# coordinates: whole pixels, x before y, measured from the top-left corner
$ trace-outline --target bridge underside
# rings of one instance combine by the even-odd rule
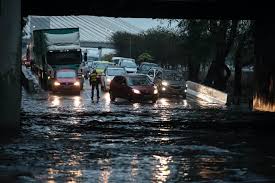
[[[253,1],[244,0],[242,1],[227,0],[222,1],[214,0],[140,0],[115,0],[111,1],[107,0],[91,0],[87,1],[83,0],[78,1],[58,0],[60,1],[52,0],[43,1],[31,0],[1,0],[0,9],[0,36],[1,40],[0,45],[1,50],[0,59],[1,64],[0,73],[0,80],[1,88],[0,99],[1,103],[0,116],[1,120],[0,127],[19,127],[20,111],[20,97],[21,89],[20,80],[21,30],[23,23],[21,20],[28,15],[60,16],[69,15],[91,15],[98,16],[156,18],[203,18],[207,19],[211,18],[218,19],[222,18],[233,19],[256,19],[257,32],[256,33],[256,53],[257,57],[255,81],[255,105],[259,110],[266,102],[270,106],[274,106],[275,75],[274,62],[273,45],[275,41],[274,30],[274,22],[272,19],[273,12],[271,2]],[[269,16],[270,20],[266,20]]]
[[[110,48],[110,49],[114,48],[114,45],[112,43],[102,42],[95,42],[81,41],[80,43],[81,47],[90,48]]]
[[[113,1],[105,0],[87,0],[73,1],[59,0],[57,5],[55,0],[40,1],[32,0],[22,0],[22,16],[33,15],[43,15],[47,16],[68,15],[91,15],[100,16],[123,17],[165,18],[238,18],[242,17],[243,19],[248,18],[254,18],[259,15],[268,15],[270,11],[266,11],[267,9],[271,10],[271,3],[245,0],[240,1],[236,0],[178,0],[111,0]]]

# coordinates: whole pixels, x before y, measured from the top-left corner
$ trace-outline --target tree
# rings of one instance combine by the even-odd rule
[[[229,53],[236,36],[237,30],[238,20],[209,20],[209,30],[213,37],[215,44],[215,56],[212,62],[207,75],[204,83],[217,89],[221,90],[225,90],[227,82],[231,74],[231,72],[227,65],[225,64],[225,60]],[[226,74],[223,73],[226,72]]]
[[[207,63],[212,54],[213,46],[213,41],[211,40],[211,36],[209,31],[208,30],[208,21],[206,20],[192,19],[188,20],[181,20],[178,24],[179,30],[180,28],[181,43],[182,49],[186,58],[187,58],[188,74],[188,80],[197,81],[199,80],[199,74],[201,65]]]
[[[129,57],[130,49],[131,47],[131,57],[138,60],[139,56],[144,53],[147,53],[155,59],[150,61],[157,63],[166,64],[168,63],[172,65],[175,64],[184,64],[185,58],[180,47],[180,40],[179,36],[174,32],[161,28],[151,29],[145,32],[141,33],[137,35],[131,34],[124,32],[118,32],[113,35],[111,39],[114,45],[117,52],[117,56]],[[131,45],[130,43],[129,39],[131,41]]]
[[[102,60],[109,61],[113,60],[112,59],[113,56],[114,58],[114,54],[112,53],[108,54],[103,55]]]
[[[238,33],[235,45],[234,62],[235,69],[234,86],[234,90],[233,94],[235,99],[236,104],[240,104],[240,98],[242,94],[242,87],[241,83],[242,79],[242,68],[247,65],[251,65],[253,64],[255,59],[254,50],[255,39],[254,36],[255,26],[255,22],[253,21],[245,20],[241,20],[238,26]]]
[[[154,59],[149,53],[145,52],[143,53],[142,54],[138,56],[138,61],[141,62],[150,62],[154,60]]]

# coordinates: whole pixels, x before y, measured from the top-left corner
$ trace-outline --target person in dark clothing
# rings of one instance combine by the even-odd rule
[[[94,89],[98,90],[97,91],[97,99],[98,101],[100,97],[99,96],[99,86],[100,78],[97,73],[95,69],[94,69],[92,73],[90,75],[90,85],[92,86],[91,93],[91,98],[93,101],[94,93]]]

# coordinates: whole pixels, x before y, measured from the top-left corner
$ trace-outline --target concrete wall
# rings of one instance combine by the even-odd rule
[[[189,81],[186,82],[187,86],[187,94],[191,95],[195,97],[197,97],[211,103],[224,104],[224,106],[227,102],[227,94],[218,90],[193,82]]]
[[[21,0],[0,0],[1,5],[0,6],[0,130],[6,129],[15,128],[19,127],[20,116],[21,94],[21,88],[20,77],[21,71],[20,67],[21,63]]]

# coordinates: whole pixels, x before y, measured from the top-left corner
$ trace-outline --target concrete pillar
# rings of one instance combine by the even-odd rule
[[[253,99],[253,109],[263,111],[275,112],[275,56],[274,52],[275,34],[275,23],[271,17],[265,17],[267,18],[257,19],[256,22],[256,60],[254,74],[255,74],[254,79],[254,86],[255,91]]]
[[[21,0],[0,0],[0,89],[0,130],[10,133],[9,129],[13,131],[19,127],[20,116],[21,94],[21,84],[20,80],[21,68]]]

